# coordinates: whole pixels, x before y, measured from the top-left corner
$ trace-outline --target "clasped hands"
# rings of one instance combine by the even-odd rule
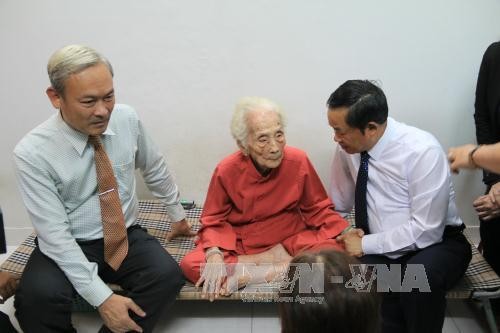
[[[496,183],[491,188],[488,194],[480,196],[473,202],[473,206],[477,212],[480,219],[487,221],[499,216],[500,216],[500,183]],[[477,146],[470,144],[458,147],[450,148],[448,154],[448,158],[450,163],[450,167],[453,172],[458,173],[459,169],[463,168],[472,169],[476,167],[472,157],[472,155],[477,148]]]
[[[473,208],[477,211],[478,217],[483,220],[487,221],[500,216],[500,182],[493,185],[490,190],[488,194],[478,197],[473,203]]]
[[[352,229],[347,232],[336,237],[336,241],[343,244],[347,253],[352,256],[359,257],[363,256],[362,243],[362,238],[364,235],[363,229],[359,229],[355,228],[357,229]]]

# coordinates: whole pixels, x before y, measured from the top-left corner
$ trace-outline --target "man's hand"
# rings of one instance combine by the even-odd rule
[[[103,302],[98,308],[99,313],[105,324],[112,332],[117,333],[128,332],[130,331],[143,332],[142,328],[129,317],[129,310],[133,311],[136,314],[143,318],[146,314],[132,299],[115,294],[113,294]]]
[[[172,223],[171,225],[171,229],[167,234],[166,238],[167,242],[168,242],[174,238],[180,236],[186,236],[191,237],[196,235],[197,233],[191,229],[191,225],[186,219],[180,220],[182,221]]]
[[[0,303],[2,303],[14,294],[16,290],[19,283],[20,276],[19,275],[15,275],[7,272],[0,272],[0,295],[2,298],[2,300],[0,300]]]
[[[500,206],[495,200],[493,193],[494,191],[493,186],[489,193],[489,194],[478,197],[473,203],[473,205],[478,214],[478,217],[486,221],[494,218],[500,216]]]
[[[352,256],[359,257],[363,256],[362,245],[361,239],[364,235],[363,229],[352,229],[346,233],[337,237],[336,240],[343,243],[347,253]]]
[[[458,173],[460,168],[474,169],[476,166],[472,164],[469,155],[476,146],[472,144],[469,144],[457,147],[450,148],[448,152],[448,159],[450,163],[451,172]]]
[[[195,286],[198,287],[203,283],[202,293],[201,295],[203,299],[208,295],[211,302],[220,295],[222,294],[222,285],[226,278],[227,274],[225,264],[223,259],[223,255],[219,253],[214,253],[208,257],[205,265],[201,273],[200,279],[196,282]]]
[[[489,192],[488,194],[490,197],[491,201],[500,207],[500,182],[498,182],[491,187]]]

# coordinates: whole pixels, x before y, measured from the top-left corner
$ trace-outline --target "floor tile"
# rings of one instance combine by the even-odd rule
[[[265,333],[270,332],[280,332],[280,324],[277,304],[273,303],[254,303],[253,305],[252,328],[252,332],[261,332]]]
[[[200,333],[233,332],[252,333],[251,325],[252,321],[252,304],[244,303],[237,301],[220,301],[211,303],[207,301],[182,301],[175,303],[168,315],[161,318],[157,327],[157,332],[171,332],[186,333],[195,332]]]
[[[475,332],[473,333],[489,332],[484,311],[478,304],[473,301],[455,300],[448,300],[447,305],[447,318],[452,320],[460,333],[464,333]],[[449,331],[453,333],[457,331]]]

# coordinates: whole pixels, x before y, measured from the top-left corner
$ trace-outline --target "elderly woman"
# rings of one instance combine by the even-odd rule
[[[202,296],[209,294],[211,300],[230,291],[225,277],[237,274],[227,269],[225,264],[247,264],[253,266],[279,265],[286,266],[293,256],[303,251],[318,251],[326,248],[343,249],[334,239],[348,227],[348,223],[337,213],[308,157],[299,149],[286,146],[283,114],[275,103],[265,98],[249,97],[240,100],[234,111],[231,127],[231,131],[240,150],[221,161],[216,168],[210,183],[201,219],[202,226],[196,248],[185,256],[180,265],[186,277],[198,286],[203,283]],[[254,275],[250,281],[238,275],[239,286],[256,280]],[[267,280],[272,276],[272,272],[264,270],[260,281]]]

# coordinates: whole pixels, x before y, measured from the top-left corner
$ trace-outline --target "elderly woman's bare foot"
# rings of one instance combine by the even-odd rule
[[[236,264],[233,273],[228,276],[222,286],[221,291],[221,295],[228,296],[247,286],[274,283],[281,283],[287,274],[290,261],[286,256],[287,260],[279,263],[267,263],[258,265],[254,264],[244,264],[240,263]]]
[[[284,262],[272,264],[267,271],[265,278],[268,283],[277,282],[282,282],[286,276],[287,275],[289,266],[290,260]]]
[[[251,279],[251,275],[249,274],[247,269],[245,269],[245,264],[236,264],[233,274],[229,275],[226,279],[222,286],[221,295],[225,296],[229,296],[233,293],[238,291],[238,290],[243,288],[249,283]]]
[[[292,258],[288,252],[286,250],[281,243],[279,243],[269,250],[268,249],[269,252],[272,256],[272,261],[269,263],[288,263]]]
[[[242,264],[255,264],[259,265],[264,264],[270,264],[274,263],[289,262],[292,258],[283,246],[280,243],[263,252],[256,254],[246,255],[242,255],[238,257],[238,262]]]

